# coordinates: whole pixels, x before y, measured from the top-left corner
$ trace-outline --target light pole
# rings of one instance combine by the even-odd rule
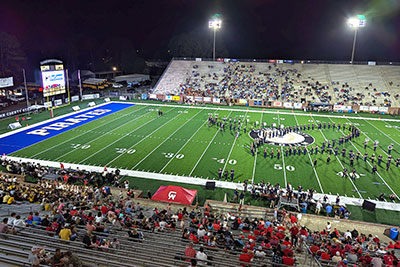
[[[209,21],[209,28],[212,28],[214,33],[213,34],[213,61],[215,61],[215,54],[216,48],[215,50],[216,38],[216,30],[221,28],[222,21],[220,19],[214,18],[214,19]]]
[[[365,27],[366,21],[366,19],[364,15],[356,15],[358,16],[348,19],[348,24],[353,30],[354,28],[354,36],[353,43],[351,60],[351,64],[353,64],[355,49],[357,36],[358,28],[362,28]]]

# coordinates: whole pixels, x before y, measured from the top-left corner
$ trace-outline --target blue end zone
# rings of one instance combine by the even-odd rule
[[[0,139],[0,155],[9,154],[29,146],[57,135],[95,120],[106,116],[132,106],[135,104],[131,103],[110,103],[99,107],[96,107],[51,121],[51,122],[44,123],[34,127],[6,136]]]

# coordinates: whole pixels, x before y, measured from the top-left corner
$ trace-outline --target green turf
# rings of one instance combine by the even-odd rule
[[[400,123],[392,122],[360,120],[342,118],[321,117],[306,113],[281,114],[282,112],[273,113],[251,112],[241,109],[220,110],[218,106],[212,106],[212,109],[194,109],[183,106],[175,107],[163,104],[164,116],[158,117],[155,106],[136,105],[76,128],[16,152],[11,155],[29,158],[50,160],[59,162],[112,167],[206,178],[217,179],[219,168],[229,171],[234,168],[235,174],[234,181],[241,182],[246,179],[257,183],[262,180],[283,186],[290,184],[296,188],[301,185],[305,188],[313,188],[318,192],[376,199],[381,192],[389,195],[393,191],[400,195],[400,186],[396,180],[400,172],[394,165],[394,161],[389,171],[385,170],[387,145],[395,143],[395,148],[392,152],[394,159],[400,156],[399,129]],[[365,152],[363,145],[364,138],[381,141],[375,155],[381,154],[385,157],[382,166],[377,168],[379,175],[372,175],[370,165],[361,159],[353,166],[362,176],[354,182],[336,175],[345,167],[350,170],[349,159],[342,157],[340,152],[337,158],[332,154],[330,164],[326,164],[327,153],[320,155],[304,154],[284,157],[284,148],[267,145],[263,145],[257,152],[257,157],[253,157],[250,152],[251,137],[242,131],[239,138],[235,138],[234,133],[227,128],[224,132],[215,127],[207,127],[208,114],[217,114],[221,118],[225,116],[243,120],[248,118],[247,132],[258,121],[266,122],[268,126],[274,123],[290,126],[298,124],[309,124],[318,122],[355,123],[362,132],[362,137],[339,147],[356,152],[372,154],[372,140]],[[326,139],[336,139],[344,133],[334,129],[319,129],[306,131],[316,139],[314,145],[320,145]],[[280,159],[269,157],[271,148],[283,150]],[[265,148],[269,149],[267,159],[262,156]],[[313,170],[312,163],[317,158],[317,167]]]

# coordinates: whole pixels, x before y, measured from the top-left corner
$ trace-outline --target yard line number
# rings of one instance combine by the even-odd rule
[[[164,153],[166,158],[173,158],[175,156],[176,159],[182,159],[184,158],[184,154],[178,154],[174,155],[176,154],[169,152],[171,153]]]
[[[80,148],[81,149],[88,149],[92,146],[88,145],[76,144],[72,144],[72,148],[76,149]]]
[[[131,154],[135,153],[136,151],[135,149],[121,148],[116,148],[116,152],[122,154],[122,153]]]
[[[217,159],[218,158],[213,158],[213,160],[215,160],[219,163],[224,164],[225,162],[225,158]],[[231,165],[233,165],[237,164],[237,161],[235,159],[231,159],[227,162]]]
[[[287,170],[292,172],[295,171],[295,167],[290,165],[287,165],[286,167],[286,171]],[[282,170],[284,168],[280,165],[282,164],[274,164],[274,169],[278,170]]]

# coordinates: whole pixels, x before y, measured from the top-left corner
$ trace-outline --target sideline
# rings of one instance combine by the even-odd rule
[[[210,181],[209,179],[199,178],[169,174],[164,174],[123,169],[120,169],[122,175],[141,178],[171,182],[176,182],[188,184],[203,185],[205,186],[206,182]],[[34,160],[26,158],[7,156],[2,156],[2,159],[9,159],[9,160],[34,163],[39,163],[40,165],[59,168],[61,163],[57,162],[44,160]],[[63,163],[67,169],[69,168],[99,172],[104,172],[104,166],[97,166],[68,163]],[[400,211],[400,203],[388,202],[385,201],[369,200],[376,204],[376,208],[380,209],[396,211]],[[221,188],[235,190],[233,189],[244,190],[243,184],[231,182],[215,180],[210,180],[216,182],[216,187]],[[362,206],[364,199],[359,198],[340,196],[340,204],[358,206]],[[328,197],[330,203],[335,203],[337,195],[331,195],[318,193],[314,193],[314,201],[322,200],[325,195]],[[115,171],[117,168],[106,168],[110,171]]]

